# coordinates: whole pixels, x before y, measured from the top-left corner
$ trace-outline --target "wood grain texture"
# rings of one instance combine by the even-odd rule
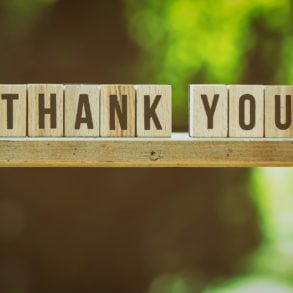
[[[138,137],[170,137],[172,129],[172,87],[169,85],[135,85],[136,95],[136,129]],[[156,117],[150,117],[149,122],[150,122],[149,129],[146,129],[145,118],[150,116],[146,115],[148,109],[145,109],[145,99],[149,97],[149,102],[150,107],[155,106],[154,110]],[[159,123],[157,126],[155,122]],[[157,99],[159,95],[160,99]]]
[[[224,85],[190,85],[189,92],[189,131],[191,137],[228,137],[228,87]],[[209,115],[210,119],[207,119]]]
[[[242,137],[251,138],[255,137],[257,138],[264,137],[264,86],[258,85],[230,85],[229,88],[229,137]],[[248,130],[243,129],[240,125],[240,107],[241,103],[240,100],[246,95],[253,96],[255,103],[255,123],[252,129]],[[251,121],[250,108],[251,104],[247,101],[243,103],[244,105],[244,121],[246,125],[249,125]]]
[[[27,121],[27,96],[26,98],[27,86],[25,85],[0,85],[0,136],[5,137],[26,137]]]
[[[65,131],[64,136],[71,137],[98,137],[99,135],[100,106],[99,95],[99,90],[100,90],[98,85],[65,85],[65,97],[64,101],[65,113],[65,117],[64,121],[65,127]],[[84,119],[83,123],[75,123],[80,120],[80,117]]]
[[[146,139],[141,138],[23,138],[0,139],[0,166],[13,167],[92,167],[241,167],[264,166],[293,166],[293,139],[233,139],[229,138],[221,139],[194,139],[189,137],[187,133],[173,134],[171,139],[159,138]]]
[[[57,84],[29,84],[28,87],[28,136],[35,137],[58,137],[63,136],[63,130],[64,126],[63,121],[63,85]],[[50,119],[52,115],[46,114],[45,117],[45,127],[42,129],[39,124],[39,101],[40,95],[44,95],[45,107],[50,109],[51,95],[56,95],[56,128],[51,126]]]
[[[292,121],[293,107],[293,86],[266,86],[265,89],[265,137],[293,137],[293,125]]]
[[[102,85],[100,93],[100,135],[103,137],[134,137],[136,131],[135,127],[136,123],[136,103],[135,90],[133,85]],[[111,96],[116,96],[122,111],[123,96],[126,96],[127,102],[127,122],[126,129],[122,129],[118,117],[116,110],[115,113],[115,129],[112,130],[110,126],[110,100]]]

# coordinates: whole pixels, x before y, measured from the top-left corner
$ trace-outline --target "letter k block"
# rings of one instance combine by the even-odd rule
[[[170,85],[135,85],[137,101],[137,137],[170,137],[172,129],[172,123],[171,92],[172,90]]]

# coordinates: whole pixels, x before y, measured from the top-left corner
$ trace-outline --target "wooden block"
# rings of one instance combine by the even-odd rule
[[[136,93],[136,129],[138,137],[170,137],[172,129],[172,110],[171,103],[172,93],[172,89],[170,85],[135,85]]]
[[[63,136],[63,85],[57,84],[29,84],[28,87],[28,135],[34,137],[58,137]]]
[[[191,137],[227,137],[228,133],[228,90],[227,86],[223,85],[190,85],[189,102],[189,128],[190,128],[189,132]]]
[[[65,136],[78,137],[95,137],[99,136],[99,121],[100,117],[99,108],[99,92],[100,90],[98,85],[65,85],[65,100],[64,104],[65,110]]]
[[[264,137],[264,86],[258,85],[233,85],[229,87],[229,137]]]
[[[100,133],[102,137],[135,137],[135,91],[134,86],[130,85],[101,85],[100,100],[100,105],[101,109],[100,113],[101,117],[100,124]]]
[[[265,137],[282,137],[284,138],[289,137],[293,137],[293,126],[292,122],[293,104],[292,98],[293,96],[293,86],[266,86],[265,89]]]
[[[0,136],[5,137],[22,137],[26,136],[27,119],[26,116],[26,107],[27,103],[26,98],[26,93],[27,89],[26,85],[0,85],[0,97],[1,95],[0,104]]]

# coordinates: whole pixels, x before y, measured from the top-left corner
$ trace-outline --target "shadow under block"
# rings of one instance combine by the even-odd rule
[[[293,95],[293,86],[266,86],[265,89],[265,137],[269,137],[271,138],[276,137],[280,138],[293,137],[292,115],[293,111],[293,103],[292,99]]]
[[[189,135],[192,137],[201,137],[206,138],[211,137],[227,137],[228,133],[228,87],[224,85],[190,85],[189,91]]]
[[[27,103],[26,98],[26,92],[27,88],[26,85],[0,85],[0,121],[0,137],[26,137],[26,129],[27,125],[26,112]]]
[[[135,85],[136,93],[136,132],[138,137],[170,137],[172,129],[172,110],[171,101],[172,87],[169,85]]]
[[[63,85],[55,84],[29,84],[28,87],[28,136],[37,137],[37,136],[44,137],[58,137],[63,136]]]
[[[136,121],[135,117],[136,113],[136,106],[135,91],[134,86],[130,85],[102,85],[100,93],[100,133],[102,137],[135,137],[135,127]]]
[[[264,136],[264,86],[258,85],[233,85],[229,87],[229,137],[235,137],[259,138]]]
[[[99,137],[99,119],[100,115],[99,110],[99,86],[95,85],[65,85],[65,99],[64,103],[65,111],[65,117],[64,121],[65,127],[65,131],[64,136],[71,137]]]

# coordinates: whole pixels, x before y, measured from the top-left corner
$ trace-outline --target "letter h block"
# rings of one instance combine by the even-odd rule
[[[136,91],[137,105],[136,125],[137,129],[137,137],[170,137],[172,129],[172,120],[171,93],[172,89],[170,85],[136,85],[135,87]]]
[[[45,84],[29,84],[28,87],[28,136],[35,137],[58,137],[63,136],[63,127],[64,129],[63,120],[63,85]]]

